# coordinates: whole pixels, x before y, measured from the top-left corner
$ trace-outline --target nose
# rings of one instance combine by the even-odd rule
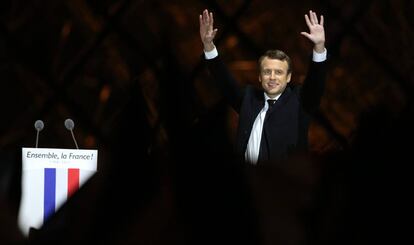
[[[272,71],[271,74],[270,78],[273,79],[277,78],[276,77],[276,75],[274,71]]]

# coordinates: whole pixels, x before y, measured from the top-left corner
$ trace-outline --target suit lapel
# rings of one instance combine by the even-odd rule
[[[255,120],[257,116],[263,108],[264,106],[264,98],[263,91],[259,90],[256,90],[254,95],[255,97],[252,104],[253,116],[252,120],[254,121]]]

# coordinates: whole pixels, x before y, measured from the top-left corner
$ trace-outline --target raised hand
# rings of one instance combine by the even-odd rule
[[[214,49],[214,39],[217,33],[218,29],[213,29],[214,20],[213,15],[210,11],[210,14],[206,8],[201,15],[199,15],[200,30],[200,34],[201,40],[204,46],[204,50],[206,51],[210,51]]]
[[[320,17],[320,21],[318,21],[318,17],[317,17],[316,13],[311,10],[309,12],[309,17],[306,13],[305,16],[305,20],[307,25],[309,29],[309,33],[305,32],[301,32],[301,34],[308,38],[310,40],[314,43],[314,50],[319,53],[323,52],[325,48],[325,33],[323,25],[324,23],[324,18],[322,14]]]

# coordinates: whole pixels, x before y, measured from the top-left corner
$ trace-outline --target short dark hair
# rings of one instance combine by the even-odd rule
[[[265,58],[281,60],[282,61],[286,61],[288,65],[288,74],[292,72],[292,68],[291,61],[290,57],[284,52],[280,50],[267,50],[259,59],[258,65],[259,63],[259,69],[261,69],[261,66],[262,62]]]

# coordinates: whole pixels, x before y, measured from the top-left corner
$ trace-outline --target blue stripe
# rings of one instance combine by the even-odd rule
[[[56,169],[52,168],[45,168],[44,177],[44,205],[43,220],[43,224],[55,211],[55,203],[56,191],[55,193],[56,187]]]

